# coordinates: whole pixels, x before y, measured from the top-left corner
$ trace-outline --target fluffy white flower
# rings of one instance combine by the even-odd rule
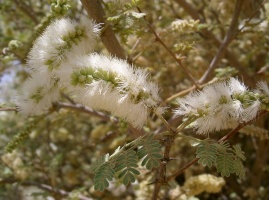
[[[58,100],[59,94],[59,88],[64,89],[67,93],[72,95],[75,100],[94,109],[109,111],[114,115],[124,119],[135,127],[141,128],[145,123],[151,109],[157,109],[160,99],[157,85],[148,81],[148,75],[146,71],[141,69],[135,69],[125,61],[112,57],[92,53],[94,44],[98,35],[99,27],[86,17],[82,17],[79,22],[73,21],[69,19],[63,19],[53,22],[35,42],[33,47],[28,56],[28,65],[32,68],[33,74],[32,78],[27,81],[23,89],[23,94],[18,101],[22,113],[29,115],[36,114],[40,114],[50,107],[53,101]],[[158,109],[160,115],[163,109]]]
[[[58,85],[58,80],[55,79],[50,77],[49,75],[45,73],[41,74],[37,73],[35,73],[25,82],[20,95],[17,98],[17,106],[18,106],[21,113],[27,116],[32,115],[37,115],[42,114],[49,108],[50,108],[53,102],[58,100],[60,96]]]
[[[230,78],[228,83],[232,93],[235,94],[239,94],[244,92],[247,91],[247,87],[237,79],[233,78]]]
[[[55,21],[49,25],[43,33],[34,43],[33,47],[28,55],[28,64],[33,70],[38,71],[45,71],[49,69],[51,71],[54,69],[59,67],[62,62],[67,57],[71,55],[73,56],[92,52],[100,29],[98,25],[94,24],[94,22],[86,17],[82,16],[79,22],[66,18],[61,19]]]
[[[241,114],[241,119],[239,119],[243,122],[247,122],[255,118],[259,110],[259,108],[261,104],[262,103],[258,100],[257,100],[253,102],[252,101],[251,105],[244,109],[243,110]]]
[[[230,78],[227,82],[225,81],[210,85],[206,87],[201,91],[192,93],[183,98],[179,99],[179,108],[175,109],[175,114],[180,115],[184,115],[188,117],[194,117],[195,119],[193,123],[192,122],[193,127],[197,129],[197,133],[201,134],[205,134],[214,131],[218,131],[230,128],[240,123],[249,121],[255,118],[260,107],[260,101],[253,96],[241,82],[234,78]],[[267,90],[263,83],[262,86],[263,90]]]
[[[59,70],[57,74],[59,77],[63,86],[67,88],[72,88],[71,92],[77,101],[94,109],[100,109],[108,111],[114,115],[122,118],[131,123],[133,126],[141,128],[148,116],[148,108],[156,108],[160,100],[157,84],[147,81],[148,77],[146,71],[139,69],[134,69],[134,67],[129,65],[126,61],[115,58],[97,54],[91,54],[78,57],[75,59],[71,59],[63,65],[67,65]]]
[[[269,95],[269,88],[266,82],[262,81],[257,84],[258,89],[265,93],[268,97]]]

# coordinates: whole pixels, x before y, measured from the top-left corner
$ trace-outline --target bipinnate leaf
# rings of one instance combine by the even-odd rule
[[[139,159],[143,160],[142,161],[141,165],[146,167],[149,170],[156,168],[160,165],[159,162],[159,161],[162,157],[161,152],[161,145],[158,140],[155,140],[153,135],[149,135],[149,136],[145,138],[143,142],[143,146],[138,150],[137,154]]]
[[[202,166],[206,166],[210,167],[216,162],[217,156],[217,148],[216,144],[213,144],[206,140],[206,141],[201,142],[198,146],[197,150],[196,151],[196,157],[199,158],[198,163],[204,165]]]
[[[117,172],[119,173],[118,178],[122,180],[122,183],[125,185],[129,185],[127,184],[131,183],[135,182],[135,176],[140,174],[140,172],[135,168],[138,168],[138,159],[135,151],[134,150],[130,150],[128,151],[127,151],[118,156],[116,160],[115,172]]]
[[[235,154],[238,158],[242,160],[246,160],[245,153],[242,151],[240,146],[238,145],[234,145],[233,148]]]
[[[224,152],[226,153],[222,153],[218,154],[218,156],[216,160],[216,167],[218,172],[222,174],[220,175],[224,177],[229,177],[231,173],[234,173],[234,165],[233,154],[228,152]]]
[[[241,149],[239,145],[235,145],[231,148],[229,143],[225,142],[223,142],[219,144],[215,143],[214,145],[207,140],[200,142],[196,151],[196,157],[199,158],[198,163],[202,164],[203,166],[207,166],[211,167],[213,165],[217,166],[216,167],[218,172],[221,173],[221,176],[226,177],[230,176],[230,174],[235,173],[239,178],[243,179],[245,176],[245,170],[242,161],[246,159],[244,153]]]
[[[240,179],[244,179],[246,175],[245,173],[245,169],[243,163],[241,162],[243,161],[237,158],[235,159],[234,160],[234,169],[235,173]]]
[[[94,189],[96,190],[103,191],[109,186],[109,182],[107,181],[112,181],[115,173],[112,166],[108,163],[105,163],[96,171],[94,181]]]
[[[234,173],[234,155],[232,149],[228,143],[222,142],[224,143],[216,144],[217,145],[218,155],[217,153],[216,165],[215,163],[218,172],[222,174],[220,175],[224,177],[229,177],[231,173]]]

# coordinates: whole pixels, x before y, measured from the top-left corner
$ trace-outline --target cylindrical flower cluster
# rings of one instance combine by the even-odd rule
[[[31,50],[28,55],[27,64],[30,69],[30,77],[23,86],[22,91],[17,100],[17,103],[20,108],[21,113],[28,115],[32,115],[41,114],[51,106],[53,102],[59,99],[60,95],[59,90],[61,86],[60,79],[56,74],[56,73],[60,68],[67,58],[71,56],[75,57],[87,53],[92,53],[100,30],[98,25],[94,24],[94,22],[83,15],[79,21],[72,21],[70,18],[57,20],[48,26],[42,35],[35,41]]]
[[[265,82],[259,83],[257,88],[260,90],[252,91],[248,90],[245,85],[241,83],[235,78],[231,78],[227,81],[221,82],[207,86],[202,90],[193,92],[178,101],[179,108],[174,111],[178,115],[183,115],[188,118],[193,119],[193,123],[192,124],[199,134],[207,134],[214,131],[218,131],[230,128],[237,124],[247,122],[255,118],[259,110],[266,108],[266,103],[268,104],[269,91],[268,87]]]
[[[94,53],[93,54],[81,56],[76,59],[71,59],[64,64],[67,65],[60,70],[58,76],[61,77],[62,83],[66,88],[72,88],[71,92],[73,92],[76,101],[95,109],[101,109],[109,111],[116,116],[122,117],[136,127],[141,127],[147,119],[148,113],[148,108],[156,108],[160,100],[157,85],[148,81],[147,82],[148,76],[145,70],[137,69],[127,63],[126,61]]]
[[[146,71],[141,69],[136,69],[125,61],[109,56],[101,55],[93,52],[95,42],[98,36],[99,28],[91,21],[84,16],[79,22],[75,22],[69,19],[63,19],[53,22],[35,42],[33,47],[28,56],[28,64],[32,71],[30,79],[26,81],[23,90],[23,95],[20,96],[18,103],[22,113],[29,115],[41,114],[50,107],[53,102],[59,100],[59,91],[63,90],[72,96],[76,102],[81,103],[94,109],[109,111],[114,115],[123,119],[130,123],[135,127],[140,128],[144,125],[149,114],[149,110],[158,108],[158,113],[161,109],[158,106],[160,99],[157,85],[148,81],[148,75]]]

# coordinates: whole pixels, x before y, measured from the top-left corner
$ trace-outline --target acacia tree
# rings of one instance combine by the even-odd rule
[[[137,0],[113,1],[83,0],[79,1],[59,0],[40,1],[36,0],[18,1],[5,1],[1,3],[1,74],[1,84],[2,101],[1,110],[1,199],[26,199],[30,196],[43,199],[191,199],[195,197],[203,199],[267,199],[269,194],[267,164],[268,137],[267,116],[269,97],[269,88],[266,82],[268,78],[268,25],[269,3],[265,1],[240,0],[218,1],[179,0],[155,1],[141,1]]]

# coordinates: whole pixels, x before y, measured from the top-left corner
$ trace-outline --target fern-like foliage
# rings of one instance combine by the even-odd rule
[[[234,164],[234,169],[237,176],[242,179],[245,178],[245,171],[244,166],[242,162],[242,161],[246,160],[246,158],[243,151],[242,151],[240,146],[239,145],[235,145],[234,147],[233,145],[234,155],[235,153]]]
[[[162,157],[161,152],[161,144],[156,140],[154,140],[153,135],[149,135],[146,140],[143,140],[142,143],[142,147],[138,150],[137,154],[139,159],[142,159],[142,166],[147,166],[145,167],[149,170],[151,170],[154,168],[159,167],[159,161]]]
[[[106,162],[99,168],[98,169],[95,174],[94,183],[95,181],[94,186],[95,190],[103,191],[109,186],[109,182],[107,181],[112,181],[114,176],[115,172],[113,169],[113,167],[110,163]]]
[[[205,142],[201,142],[198,146],[196,152],[197,156],[195,157],[199,158],[198,163],[204,165],[202,166],[206,166],[210,167],[216,162],[217,156],[217,148],[216,144],[212,143],[209,142],[211,141],[205,140]]]
[[[234,164],[233,153],[230,151],[232,150],[229,145],[228,143],[222,143],[218,145],[218,152],[216,161],[216,165],[215,163],[218,172],[221,173],[221,176],[226,177],[230,176],[231,173],[234,173]]]
[[[246,160],[244,153],[241,149],[239,145],[235,145],[231,148],[229,144],[230,143],[212,143],[212,141],[208,140],[203,140],[198,146],[196,152],[196,157],[199,158],[198,163],[204,165],[202,166],[206,166],[210,167],[214,165],[217,169],[217,171],[222,175],[220,176],[227,177],[231,175],[229,174],[235,173],[240,178],[244,178],[245,176],[245,170],[242,161]]]
[[[32,131],[36,126],[36,124],[44,117],[43,115],[38,117],[32,118],[30,118],[30,119],[18,134],[16,134],[6,146],[5,149],[6,152],[10,153],[14,150],[24,141],[28,138]]]
[[[131,142],[126,144],[122,147],[118,147],[112,155],[107,154],[99,158],[91,165],[90,169],[91,173],[95,173],[94,184],[94,189],[102,191],[109,186],[109,181],[113,181],[113,178],[118,179],[122,184],[127,185],[131,183],[135,182],[136,176],[140,174],[138,169],[139,165],[138,163],[142,160],[141,165],[146,167],[149,170],[159,166],[159,161],[162,157],[161,152],[161,145],[158,140],[154,139],[154,135],[147,134]]]
[[[135,176],[140,174],[140,172],[135,168],[138,168],[138,159],[135,151],[134,150],[130,150],[121,154],[117,157],[116,162],[115,172],[117,172],[119,173],[118,178],[121,179],[122,179],[122,183],[127,186],[130,182],[131,183],[135,182]]]
[[[244,153],[239,145],[234,145],[233,148],[233,150],[236,156],[240,159],[244,161],[245,159],[246,161],[245,153]]]

